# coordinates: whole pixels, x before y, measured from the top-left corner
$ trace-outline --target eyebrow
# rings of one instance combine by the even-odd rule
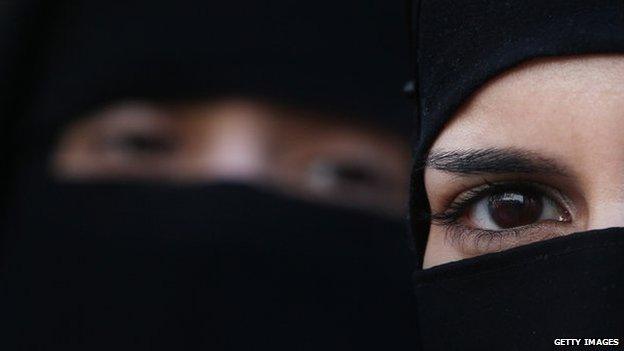
[[[535,152],[520,149],[504,148],[488,148],[484,149],[450,150],[432,150],[425,161],[425,167],[428,167],[445,172],[469,175],[515,173],[547,175],[556,175],[570,177],[572,173],[570,169],[560,163],[555,159],[543,156]]]

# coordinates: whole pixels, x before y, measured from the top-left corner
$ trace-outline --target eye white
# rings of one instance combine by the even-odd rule
[[[476,228],[488,230],[501,230],[502,228],[496,224],[491,215],[488,204],[489,202],[489,196],[483,198],[479,200],[473,204],[469,214],[469,217],[473,223],[472,223]]]

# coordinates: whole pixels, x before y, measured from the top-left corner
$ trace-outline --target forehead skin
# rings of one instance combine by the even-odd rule
[[[587,127],[591,130],[609,130],[602,127],[612,123],[624,123],[624,114],[622,108],[624,104],[624,55],[617,55],[536,60],[518,67],[496,78],[485,86],[462,108],[445,128],[434,144],[434,148],[445,148],[455,145],[459,141],[476,147],[493,142],[517,145],[532,143],[524,137],[542,134],[546,126],[551,138],[559,138],[566,142],[570,137],[589,137],[588,133],[574,133]],[[596,124],[598,118],[604,123]]]
[[[595,170],[601,170],[601,176],[624,185],[624,103],[624,55],[605,55],[534,60],[518,67],[494,79],[480,90],[456,115],[444,129],[431,149],[444,150],[496,147],[515,147],[543,153],[561,160],[572,167],[579,177],[597,177]]]

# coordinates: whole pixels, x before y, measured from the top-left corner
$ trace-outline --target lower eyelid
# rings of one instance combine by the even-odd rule
[[[445,225],[445,240],[468,256],[476,256],[488,253],[503,251],[516,247],[550,239],[560,236],[568,235],[574,232],[574,228],[568,224],[557,223],[550,221],[521,227],[497,231],[469,228],[462,224]]]

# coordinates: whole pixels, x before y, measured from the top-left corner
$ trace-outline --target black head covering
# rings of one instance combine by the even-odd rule
[[[620,338],[621,344],[624,330],[623,232],[620,228],[598,232],[582,233],[416,272],[415,279],[421,326],[425,349],[440,350],[504,349],[508,350],[551,349],[555,338]],[[624,2],[620,0],[510,1],[484,0],[470,1],[422,0],[412,2],[412,21],[415,76],[414,93],[418,107],[417,143],[415,148],[416,164],[413,172],[411,207],[412,232],[415,239],[417,254],[421,262],[430,222],[420,215],[429,210],[424,184],[422,164],[434,140],[459,107],[480,87],[491,78],[527,60],[540,57],[624,52]]]
[[[74,1],[66,0],[47,5],[39,31],[33,41],[32,64],[25,69],[34,70],[30,95],[39,104],[31,106],[31,121],[41,128],[42,123],[57,124],[110,101],[133,98],[167,99],[214,98],[229,96],[258,97],[363,118],[372,118],[377,124],[405,131],[409,121],[401,90],[408,66],[407,59],[406,33],[400,4],[383,4],[371,1],[314,2],[296,3],[285,1],[251,1],[220,3],[190,0],[174,2],[134,0],[118,3],[99,1]]]
[[[406,123],[400,115],[404,27],[400,4],[374,2],[204,1],[43,1],[27,0],[13,3],[3,14],[11,34],[2,36],[3,97],[1,109],[9,130],[13,177],[6,184],[13,194],[8,198],[3,226],[1,328],[0,349],[154,350],[205,349],[242,350],[413,349],[412,300],[403,223],[366,214],[284,198],[249,186],[226,184],[180,186],[126,183],[62,183],[47,176],[47,158],[56,135],[69,121],[103,105],[120,100],[214,98],[231,95],[272,99],[361,116],[383,116],[376,123],[387,125]]]
[[[429,224],[418,214],[429,209],[423,182],[421,165],[437,135],[461,105],[480,87],[495,76],[530,59],[543,57],[601,53],[624,53],[624,2],[599,0],[545,1],[471,1],[453,2],[424,0],[414,2],[412,20],[414,30],[415,68],[417,75],[416,101],[418,106],[418,124],[415,150],[416,160],[412,183],[412,217],[414,234],[420,251],[424,249]]]

